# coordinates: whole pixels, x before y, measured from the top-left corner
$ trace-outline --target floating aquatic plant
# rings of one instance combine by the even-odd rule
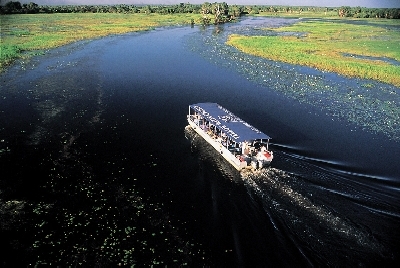
[[[296,65],[287,64],[244,53],[226,44],[230,34],[234,34],[250,36],[263,34],[267,37],[275,32],[270,30],[260,31],[255,31],[250,27],[230,26],[229,31],[222,31],[219,35],[205,34],[191,35],[188,39],[187,45],[193,50],[199,53],[209,60],[218,65],[233,69],[249,80],[264,86],[269,90],[274,90],[299,101],[319,108],[324,111],[335,120],[345,120],[356,124],[369,131],[377,133],[384,133],[389,139],[400,140],[400,125],[397,120],[400,116],[400,92],[398,87],[391,85],[371,80],[357,79],[352,79],[333,74],[325,71],[318,71]],[[285,20],[280,25],[286,25],[294,22],[297,20]],[[388,104],[385,100],[390,100],[394,103]]]

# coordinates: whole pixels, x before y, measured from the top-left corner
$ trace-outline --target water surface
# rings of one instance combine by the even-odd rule
[[[352,79],[303,67],[274,62],[243,54],[224,43],[229,33],[268,34],[261,30],[264,26],[277,27],[297,21],[285,19],[248,19],[240,23],[222,26],[169,28],[143,33],[109,37],[89,42],[78,43],[54,50],[27,63],[18,63],[1,76],[0,103],[0,168],[4,171],[0,185],[3,242],[8,247],[7,256],[21,255],[18,260],[6,256],[6,263],[34,264],[45,263],[68,265],[83,264],[93,265],[142,264],[237,266],[272,265],[290,266],[355,265],[367,266],[377,263],[395,264],[398,260],[400,165],[398,114],[400,88],[376,82]],[[188,104],[207,101],[219,103],[273,138],[274,161],[271,169],[257,174],[237,173],[200,140],[194,140],[185,128]]]

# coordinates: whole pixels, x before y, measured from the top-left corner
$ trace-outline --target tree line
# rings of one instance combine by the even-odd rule
[[[18,1],[9,1],[4,6],[0,6],[0,14],[25,14],[48,13],[141,13],[149,14],[151,13],[166,14],[185,13],[202,14],[204,22],[210,21],[214,18],[214,23],[222,23],[233,19],[245,14],[258,14],[262,12],[277,13],[297,13],[301,14],[303,11],[322,12],[336,12],[339,17],[374,18],[400,19],[400,8],[369,8],[344,6],[336,8],[320,7],[305,7],[254,5],[234,5],[228,6],[225,2],[219,3],[213,3],[205,2],[202,4],[181,3],[176,5],[129,5],[125,4],[115,5],[44,5],[40,6],[33,2],[26,4],[22,4]]]
[[[206,2],[200,5],[200,4],[181,3],[176,5],[130,5],[126,4],[112,5],[44,5],[40,6],[32,2],[28,4],[22,4],[18,1],[9,1],[4,6],[0,6],[1,12],[4,14],[21,14],[28,13],[26,14],[41,13],[159,13],[163,14],[180,13],[195,13],[200,14],[203,12],[212,14],[217,6],[223,7],[224,11],[228,11],[228,6],[225,2],[221,3],[210,3]]]
[[[354,7],[344,6],[340,8],[339,7],[338,14],[340,17],[344,17],[365,18],[377,18],[396,19],[400,19],[400,8],[372,8]]]

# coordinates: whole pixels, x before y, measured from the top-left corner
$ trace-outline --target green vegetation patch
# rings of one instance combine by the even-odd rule
[[[21,51],[21,50],[18,46],[14,45],[4,45],[2,42],[0,45],[1,57],[3,64],[7,64],[11,62],[12,60],[18,56]]]
[[[376,26],[352,24],[340,22],[308,21],[277,29],[267,29],[277,32],[278,36],[255,36],[231,35],[226,43],[246,53],[277,61],[308,66],[325,71],[334,72],[351,77],[355,77],[367,79],[372,79],[400,86],[400,65],[396,65],[384,60],[389,58],[400,62],[400,35],[397,31]],[[294,33],[289,35],[286,33]]]
[[[169,15],[151,14],[135,14],[103,13],[58,13],[56,14],[23,14],[3,15],[1,29],[2,30],[1,37],[2,41],[0,45],[0,71],[4,70],[6,66],[16,59],[28,56],[23,52],[55,48],[70,43],[81,40],[92,39],[114,34],[122,34],[130,32],[149,30],[155,27],[173,25],[182,25],[189,24],[193,21],[200,22],[202,16],[198,14],[173,14]]]

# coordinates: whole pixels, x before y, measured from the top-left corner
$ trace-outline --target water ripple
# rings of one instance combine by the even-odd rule
[[[368,231],[357,225],[350,220],[323,206],[315,203],[308,197],[298,191],[290,182],[293,180],[302,180],[302,178],[296,178],[295,176],[274,168],[265,170],[248,172],[242,170],[241,175],[245,184],[249,186],[255,194],[261,198],[270,211],[270,217],[276,220],[283,221],[289,230],[293,239],[300,238],[303,244],[298,246],[301,250],[305,245],[309,245],[313,251],[319,251],[319,254],[327,260],[331,259],[331,254],[336,254],[345,245],[345,247],[357,248],[358,254],[365,255],[371,254],[386,255],[386,249]],[[330,251],[320,252],[320,247],[324,246],[328,243],[331,244]]]

